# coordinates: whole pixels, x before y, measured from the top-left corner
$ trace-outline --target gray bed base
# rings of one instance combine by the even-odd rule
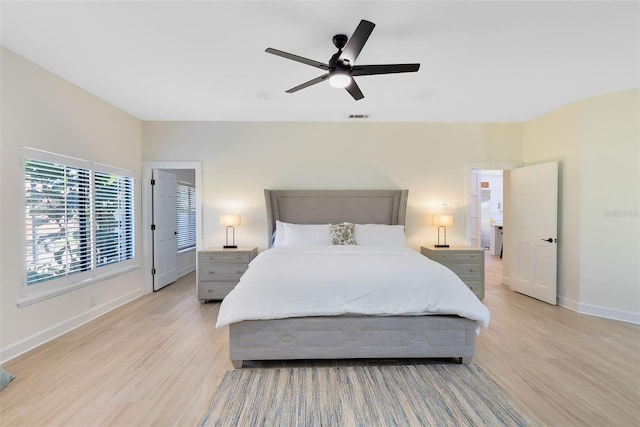
[[[456,316],[429,315],[431,316],[357,316],[309,317],[267,320],[245,321],[229,325],[230,347],[230,357],[235,368],[242,368],[244,360],[346,359],[417,358],[457,358],[464,364],[470,364],[475,353],[476,325],[474,321]]]
[[[469,364],[475,354],[476,326],[474,321],[456,316],[428,315],[424,316],[345,316],[289,318],[285,319],[244,321],[229,325],[230,347],[230,357],[235,368],[241,368],[244,361],[255,360],[344,359],[419,358],[458,358],[464,364]],[[355,223],[404,224],[405,219],[408,190],[265,190],[268,224],[269,247],[276,220],[301,224],[317,224],[346,221]]]

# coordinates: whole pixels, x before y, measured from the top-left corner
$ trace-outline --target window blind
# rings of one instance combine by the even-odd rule
[[[102,172],[94,172],[95,202],[95,219],[96,263],[98,267],[134,258],[134,251],[133,194],[133,178]]]
[[[196,246],[196,232],[195,228],[196,222],[195,197],[195,187],[181,183],[177,183],[176,191],[177,225],[177,250],[183,250]]]
[[[89,225],[91,210],[90,187],[90,170],[73,166],[30,159],[25,162],[26,240],[27,284],[32,284],[88,270],[91,268],[91,234]]]

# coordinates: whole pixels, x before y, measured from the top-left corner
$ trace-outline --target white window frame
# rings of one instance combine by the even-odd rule
[[[90,284],[123,274],[138,268],[138,256],[136,252],[135,227],[135,197],[136,185],[135,176],[133,171],[48,152],[23,146],[21,150],[21,162],[22,184],[20,193],[22,201],[22,222],[23,236],[21,240],[23,263],[20,299],[16,302],[19,307],[59,295]],[[90,172],[90,192],[91,206],[90,211],[91,255],[90,270],[76,273],[28,285],[27,280],[27,261],[26,257],[27,243],[24,233],[26,225],[24,221],[26,209],[26,197],[25,193],[26,183],[25,162],[29,159],[85,169]],[[113,174],[131,179],[131,211],[133,216],[131,225],[133,234],[131,238],[132,250],[132,258],[119,261],[106,265],[98,266],[96,260],[96,237],[95,194],[95,172]]]

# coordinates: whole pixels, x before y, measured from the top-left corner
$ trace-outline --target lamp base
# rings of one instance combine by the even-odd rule
[[[439,248],[448,248],[451,246],[447,244],[443,245],[436,245],[438,244],[434,245],[434,247]]]
[[[225,245],[224,244],[223,249],[235,249],[238,247],[235,245]]]

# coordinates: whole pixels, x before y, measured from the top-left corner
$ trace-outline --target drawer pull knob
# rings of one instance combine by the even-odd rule
[[[209,271],[209,275],[210,274],[212,275],[216,273],[213,271]]]

